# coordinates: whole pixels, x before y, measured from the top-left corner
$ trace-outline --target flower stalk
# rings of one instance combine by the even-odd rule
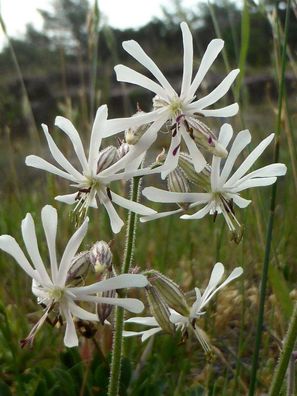
[[[112,356],[108,392],[108,396],[117,396],[119,391],[121,368],[121,364],[123,344],[124,313],[123,309],[115,309],[115,328],[113,337]],[[132,263],[135,246],[137,221],[137,215],[133,212],[129,211],[128,218],[126,236],[126,240],[124,257],[121,272],[123,274],[128,272]],[[132,178],[130,196],[132,201],[138,202],[140,194],[140,183],[141,179],[138,177]]]
[[[284,341],[283,347],[279,361],[273,376],[273,378],[269,392],[269,396],[279,396],[284,379],[289,363],[292,358],[292,354],[295,344],[297,337],[297,304],[296,302],[293,312],[289,325],[288,331]]]

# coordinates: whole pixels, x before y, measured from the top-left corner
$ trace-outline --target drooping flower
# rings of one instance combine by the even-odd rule
[[[55,123],[70,139],[79,162],[81,170],[77,170],[68,160],[57,146],[50,134],[46,125],[42,125],[44,133],[48,143],[51,154],[60,167],[56,167],[38,156],[32,155],[27,156],[25,161],[26,165],[50,172],[72,182],[71,187],[75,188],[76,192],[69,194],[55,197],[56,200],[69,204],[76,204],[75,209],[78,210],[80,216],[84,216],[89,206],[97,208],[101,203],[105,208],[109,216],[111,227],[114,233],[118,233],[124,224],[114,208],[113,203],[139,214],[145,215],[152,214],[154,211],[140,204],[124,198],[110,190],[109,185],[111,181],[124,179],[125,173],[117,174],[119,170],[124,168],[126,162],[124,157],[117,161],[117,149],[113,150],[109,148],[99,151],[104,131],[107,126],[107,106],[102,104],[97,111],[91,134],[88,158],[86,157],[80,137],[77,131],[71,122],[67,119],[63,117],[56,117]]]
[[[188,307],[188,315],[182,314],[169,307],[170,313],[170,320],[175,326],[176,331],[180,330],[184,339],[187,335],[189,330],[193,332],[206,352],[210,350],[205,333],[198,325],[199,318],[205,313],[204,308],[218,291],[225,287],[232,281],[239,277],[243,273],[243,269],[240,267],[235,268],[227,278],[220,284],[221,281],[224,274],[224,267],[222,263],[216,263],[212,271],[208,285],[202,295],[199,288],[195,288],[196,298],[191,307]],[[163,330],[154,317],[133,317],[125,321],[125,323],[131,323],[149,326],[151,329],[140,331],[124,331],[124,337],[137,336],[141,336],[142,341],[146,340],[151,336]]]
[[[57,219],[57,210],[48,204],[41,211],[42,222],[49,253],[50,272],[46,267],[39,251],[34,222],[32,216],[28,213],[22,222],[21,230],[25,246],[31,261],[31,264],[14,238],[8,235],[0,235],[0,249],[11,255],[25,272],[32,278],[32,292],[37,298],[38,303],[44,307],[44,313],[38,322],[32,329],[28,337],[23,341],[23,345],[32,343],[37,332],[45,321],[50,313],[55,313],[57,317],[62,317],[66,323],[66,329],[63,343],[68,347],[78,346],[78,339],[75,328],[73,317],[89,321],[99,321],[98,315],[79,306],[77,302],[90,303],[94,310],[96,304],[101,303],[120,306],[132,312],[137,313],[141,312],[144,307],[143,303],[139,300],[131,298],[108,298],[100,296],[101,293],[111,290],[133,287],[143,287],[147,285],[147,279],[142,275],[123,274],[109,279],[86,286],[76,287],[68,282],[68,273],[73,263],[73,259],[87,231],[88,223],[88,217],[72,236],[67,244],[59,264],[57,258],[56,249]]]
[[[154,110],[149,113],[140,114],[132,119],[122,119],[122,127],[126,123],[128,127],[135,127],[145,124],[149,126],[132,150],[136,155],[148,149],[157,137],[157,133],[164,124],[168,123],[172,136],[170,146],[162,174],[163,178],[177,166],[181,141],[183,139],[192,157],[195,169],[198,173],[204,168],[206,161],[198,148],[197,144],[218,155],[223,157],[228,154],[218,143],[215,136],[211,131],[201,120],[205,117],[227,117],[235,115],[238,111],[237,103],[218,109],[206,109],[224,96],[239,73],[238,69],[231,71],[227,76],[214,90],[204,97],[200,98],[196,93],[207,72],[222,49],[224,44],[223,40],[215,39],[210,42],[202,59],[198,70],[193,80],[193,41],[191,33],[187,24],[182,21],[181,26],[184,50],[183,61],[183,74],[180,93],[178,94],[151,58],[147,55],[136,41],[132,40],[123,42],[123,48],[154,76],[158,83],[126,66],[118,64],[115,68],[118,81],[126,82],[138,85],[151,91],[156,95],[153,100]],[[111,120],[112,131],[106,130],[108,135],[119,132],[115,126],[116,120]]]
[[[170,203],[190,203],[189,208],[193,208],[201,205],[205,206],[192,215],[186,214],[181,215],[181,219],[200,219],[209,214],[216,216],[222,213],[230,230],[235,232],[235,227],[240,225],[235,215],[233,204],[241,208],[247,207],[251,202],[241,196],[241,192],[247,189],[251,188],[271,185],[276,182],[278,176],[282,176],[286,174],[287,167],[281,163],[271,164],[247,173],[274,138],[274,134],[271,134],[260,143],[247,157],[231,176],[231,172],[238,157],[251,140],[251,136],[249,130],[242,130],[235,138],[228,155],[222,167],[221,164],[221,157],[213,156],[209,178],[210,178],[209,188],[209,192],[194,192],[182,193],[167,191],[152,187],[145,188],[142,193],[149,199],[155,202]],[[218,141],[226,149],[233,135],[232,127],[228,124],[224,124],[221,128]],[[183,208],[167,212],[163,212],[153,215],[141,218],[141,221],[147,221],[177,213],[185,212]]]

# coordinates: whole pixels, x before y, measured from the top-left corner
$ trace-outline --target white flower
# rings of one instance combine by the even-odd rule
[[[170,308],[170,321],[174,324],[177,331],[180,330],[185,337],[189,330],[193,331],[205,351],[210,349],[204,332],[197,324],[197,320],[205,313],[204,308],[214,296],[217,292],[226,286],[232,281],[239,277],[243,273],[243,269],[240,267],[235,268],[227,278],[219,285],[224,273],[224,267],[222,263],[216,263],[212,271],[210,279],[208,284],[202,295],[199,289],[195,287],[196,299],[191,307],[189,307],[189,314],[186,316],[182,315],[174,310]],[[133,317],[125,321],[125,323],[133,323],[151,327],[150,329],[138,332],[134,331],[124,331],[123,335],[126,337],[142,335],[142,343],[151,336],[161,331],[163,331],[154,317]]]
[[[198,71],[192,81],[193,67],[193,41],[191,33],[187,24],[182,21],[181,26],[183,41],[184,52],[183,61],[183,74],[180,95],[175,91],[166,78],[151,58],[147,55],[136,41],[132,40],[123,42],[123,48],[154,76],[158,83],[126,66],[118,64],[115,68],[118,81],[126,82],[138,85],[151,91],[156,95],[153,101],[154,111],[129,119],[122,119],[121,128],[126,124],[129,127],[152,123],[133,149],[135,156],[141,152],[147,150],[156,138],[159,130],[167,120],[171,125],[172,137],[170,146],[162,174],[162,179],[177,166],[181,137],[183,139],[192,157],[195,169],[198,173],[203,169],[206,163],[193,138],[193,130],[198,140],[206,141],[212,151],[215,145],[215,138],[210,131],[199,119],[203,117],[227,117],[235,115],[238,111],[238,104],[234,103],[226,107],[217,109],[206,109],[224,96],[239,73],[238,69],[231,71],[223,81],[210,93],[204,97],[197,99],[196,92],[210,67],[222,49],[224,44],[223,40],[215,39],[210,42],[202,59]],[[119,132],[115,126],[116,120],[111,120],[112,131],[106,130],[108,135]],[[224,157],[227,153],[218,147],[216,151]]]
[[[161,331],[162,331],[162,329],[154,317],[133,317],[125,321],[125,323],[130,323],[143,325],[148,326],[153,328],[146,330],[138,332],[134,331],[123,331],[123,337],[140,336],[141,334],[141,338],[142,342],[146,341],[148,338],[157,333]]]
[[[240,225],[234,214],[233,203],[240,208],[246,208],[251,201],[241,197],[240,193],[245,190],[251,188],[270,185],[276,182],[278,176],[282,176],[286,174],[287,167],[284,164],[278,163],[268,165],[251,172],[247,173],[274,138],[274,134],[270,135],[261,142],[247,157],[238,168],[231,177],[231,172],[239,155],[251,141],[251,136],[249,130],[242,130],[235,138],[228,155],[222,167],[221,166],[221,157],[213,156],[210,174],[210,191],[205,193],[179,193],[166,191],[152,187],[145,188],[142,193],[149,199],[155,202],[170,203],[190,203],[189,209],[203,204],[204,207],[192,215],[185,214],[180,217],[183,219],[201,219],[208,213],[212,215],[223,214],[230,231],[234,231],[236,225]],[[223,147],[227,147],[233,135],[232,127],[228,124],[224,124],[221,128],[218,141]],[[147,221],[185,211],[180,208],[173,211],[165,212],[141,218],[141,221]]]
[[[102,105],[97,111],[91,134],[88,159],[86,157],[80,137],[77,131],[69,120],[63,117],[56,117],[55,123],[70,139],[77,157],[80,164],[81,170],[77,170],[66,158],[57,146],[49,133],[46,125],[42,125],[52,156],[62,169],[59,168],[49,163],[40,157],[33,155],[26,156],[26,165],[45,170],[72,182],[71,186],[77,190],[74,193],[55,197],[56,200],[69,204],[77,203],[75,209],[79,210],[80,215],[84,214],[89,206],[96,208],[99,204],[103,205],[107,211],[109,216],[111,227],[114,233],[118,233],[124,224],[114,208],[113,203],[139,214],[145,215],[152,214],[154,211],[138,203],[126,199],[111,191],[108,186],[111,181],[124,178],[124,173],[120,174],[115,173],[125,166],[125,157],[107,167],[105,161],[100,162],[100,167],[98,170],[98,161],[101,156],[109,153],[99,152],[101,144],[103,132],[107,126],[107,105]]]
[[[56,253],[57,212],[52,206],[48,205],[41,210],[41,216],[49,253],[50,273],[46,268],[40,254],[37,241],[34,222],[32,216],[28,213],[22,222],[21,227],[24,243],[32,264],[27,259],[24,253],[14,238],[8,235],[0,235],[0,248],[12,256],[20,266],[32,279],[32,292],[37,297],[38,303],[45,307],[43,316],[33,328],[24,343],[32,343],[35,335],[51,311],[60,315],[66,320],[66,328],[64,342],[67,347],[78,346],[78,339],[75,328],[73,317],[79,318],[83,320],[94,321],[99,321],[97,314],[88,311],[77,305],[76,301],[88,302],[92,304],[103,303],[120,306],[132,312],[137,313],[141,312],[144,307],[142,302],[136,299],[126,298],[110,298],[100,297],[100,293],[105,291],[131,287],[143,287],[147,285],[147,279],[142,275],[123,274],[88,286],[74,287],[66,285],[68,272],[72,264],[73,259],[87,231],[88,223],[88,217],[72,236],[67,244],[59,265]]]
[[[176,328],[181,330],[184,334],[188,329],[193,330],[197,338],[201,344],[204,350],[207,351],[210,349],[204,335],[204,333],[199,327],[196,321],[206,312],[202,310],[214,296],[218,291],[226,286],[232,281],[237,278],[243,273],[243,269],[240,267],[235,268],[227,278],[226,280],[219,285],[224,273],[224,267],[222,263],[216,263],[212,271],[210,279],[208,284],[202,295],[199,288],[195,288],[196,295],[196,299],[191,308],[188,316],[184,316],[176,312],[171,313],[170,317],[170,321],[175,324]]]

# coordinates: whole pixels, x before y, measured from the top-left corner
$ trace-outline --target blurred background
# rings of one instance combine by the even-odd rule
[[[47,123],[56,141],[70,159],[72,155],[70,143],[53,128],[55,116],[62,115],[70,119],[87,143],[96,108],[101,104],[108,103],[110,117],[130,116],[136,112],[137,102],[145,112],[150,110],[152,95],[138,87],[117,82],[113,68],[119,62],[146,73],[122,48],[122,40],[135,39],[154,60],[175,88],[179,89],[182,71],[182,43],[179,22],[187,21],[194,37],[194,71],[197,67],[210,40],[220,36],[225,42],[225,48],[208,73],[198,94],[203,96],[216,86],[231,69],[240,67],[241,72],[230,92],[217,106],[228,104],[234,99],[240,103],[240,114],[230,120],[235,132],[248,127],[253,135],[253,147],[275,129],[284,25],[287,2],[271,0],[218,1],[186,0],[123,1],[115,0],[0,0],[0,234],[7,233],[21,240],[19,225],[26,212],[31,211],[38,224],[37,232],[41,241],[40,210],[45,203],[51,203],[59,209],[62,234],[58,241],[60,253],[73,230],[73,224],[70,220],[71,209],[55,202],[53,196],[66,192],[67,184],[52,176],[24,165],[25,155],[40,154],[51,161],[40,124]],[[151,342],[143,347],[137,340],[129,340],[122,376],[121,395],[127,394],[128,383],[131,395],[247,395],[258,302],[259,277],[262,265],[269,205],[269,189],[244,195],[253,199],[253,205],[238,216],[246,228],[242,244],[237,246],[231,241],[221,218],[214,225],[210,219],[185,224],[177,218],[168,218],[140,226],[135,263],[141,267],[159,269],[176,281],[186,290],[205,285],[214,262],[220,260],[230,269],[242,264],[246,274],[240,284],[221,296],[204,317],[205,327],[224,357],[218,361],[205,363],[203,352],[195,342],[181,345],[178,338],[156,337],[157,347]],[[0,328],[0,395],[104,395],[108,378],[109,351],[111,343],[111,331],[100,329],[94,339],[84,338],[79,350],[63,350],[61,330],[44,325],[32,350],[21,350],[18,343],[28,332],[39,316],[38,307],[30,294],[30,282],[9,257],[1,253]],[[296,219],[297,169],[296,165],[297,1],[292,1],[289,20],[285,93],[281,118],[280,160],[288,165],[288,175],[280,181],[272,257],[273,269],[270,273],[263,346],[259,377],[259,389],[265,393],[269,385],[279,348],[296,296]],[[124,243],[124,232],[113,238],[105,214],[91,211],[92,221],[84,248],[98,239],[114,239],[114,264],[119,267]],[[257,167],[273,162],[272,146],[258,162]],[[216,132],[224,120],[208,120],[208,124]],[[40,248],[46,256],[46,245]]]

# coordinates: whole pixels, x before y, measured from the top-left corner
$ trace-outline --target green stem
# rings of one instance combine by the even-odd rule
[[[270,256],[272,241],[272,235],[276,202],[277,184],[276,182],[272,187],[269,220],[267,229],[265,251],[262,273],[260,295],[258,318],[257,322],[255,346],[253,357],[249,394],[251,396],[255,394],[260,349],[263,327],[265,302]],[[283,100],[285,84],[286,56],[286,49],[288,33],[288,28],[290,4],[290,0],[288,0],[286,13],[285,28],[285,33],[282,54],[281,75],[279,87],[278,108],[274,153],[274,163],[278,162],[279,154],[279,139],[281,127],[281,120]]]
[[[113,339],[112,356],[110,376],[108,391],[108,396],[117,396],[119,392],[122,353],[123,345],[123,336],[122,338],[124,322],[124,311],[121,307],[116,307],[115,314],[115,326]],[[129,212],[126,236],[126,241],[124,258],[121,270],[121,273],[128,273],[133,260],[133,256],[135,247],[137,219],[137,215],[133,212]],[[132,181],[130,199],[136,202],[139,200],[140,190],[140,178],[134,178]]]
[[[281,353],[280,359],[276,368],[273,378],[271,386],[269,392],[269,396],[276,396],[280,395],[280,391],[282,386],[287,369],[288,365],[290,361],[295,344],[297,336],[297,304],[296,302],[294,309],[289,325],[288,331],[283,345],[283,349]]]

